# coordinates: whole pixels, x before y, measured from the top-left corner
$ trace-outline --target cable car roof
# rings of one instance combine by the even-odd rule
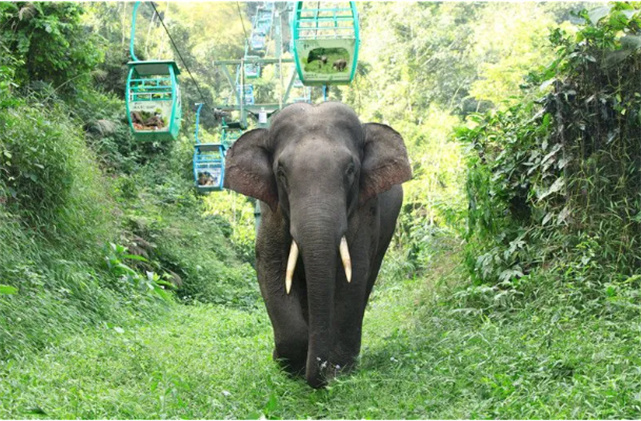
[[[127,63],[129,67],[135,67],[136,72],[141,76],[154,75],[169,75],[169,66],[173,67],[174,73],[176,75],[180,74],[180,71],[175,61],[171,60],[150,60],[148,61],[131,61]]]

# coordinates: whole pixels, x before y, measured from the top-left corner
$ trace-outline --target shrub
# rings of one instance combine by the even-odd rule
[[[638,251],[641,240],[641,198],[637,190],[641,180],[641,150],[638,146],[641,141],[641,98],[638,93],[641,64],[639,28],[641,21],[638,5],[618,3],[580,14],[586,22],[576,35],[569,36],[560,30],[553,31],[550,38],[556,49],[556,59],[547,67],[529,76],[529,85],[549,93],[536,101],[529,99],[507,110],[473,117],[468,126],[459,131],[459,138],[469,145],[467,188],[470,207],[467,262],[471,274],[477,281],[509,288],[521,284],[519,280],[540,269],[556,271],[565,288],[574,285],[585,299],[606,298],[600,293],[605,285],[618,285],[609,291],[630,298],[623,290],[627,280],[635,279],[641,268],[641,255]]]
[[[0,153],[3,170],[0,174],[0,182],[4,187],[6,205],[22,218],[28,226],[52,237],[84,239],[84,244],[91,243],[98,237],[106,238],[113,223],[105,181],[96,167],[93,155],[86,146],[80,130],[65,115],[64,107],[57,104],[48,106],[33,104],[0,111]]]
[[[42,81],[53,84],[56,89],[72,92],[75,87],[90,80],[90,72],[102,59],[102,51],[98,48],[93,35],[86,32],[80,22],[85,7],[81,4],[69,2],[48,3],[44,2],[12,2],[0,4],[0,27],[12,29],[0,32],[0,44],[4,44],[16,59],[23,61],[25,65],[16,69],[16,82],[22,86],[34,81]]]

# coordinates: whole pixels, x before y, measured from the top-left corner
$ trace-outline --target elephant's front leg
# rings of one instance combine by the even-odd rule
[[[335,298],[335,309],[333,322],[334,344],[331,361],[336,371],[350,371],[354,366],[361,349],[362,326],[367,297],[370,266],[370,249],[372,245],[369,232],[359,232],[348,236],[348,241],[352,263],[353,276],[349,284],[342,267],[338,270]]]
[[[256,243],[256,268],[261,292],[273,327],[275,346],[273,356],[288,372],[295,374],[303,374],[307,358],[308,340],[308,328],[301,303],[306,303],[305,297],[304,282],[298,282],[297,276],[302,276],[301,268],[296,269],[292,290],[288,296],[285,290],[285,276],[286,266],[291,240],[287,232],[285,222],[279,212],[273,214],[267,206],[262,206],[262,220]]]
[[[336,303],[333,323],[334,343],[333,349],[330,360],[334,367],[335,371],[350,371],[354,366],[361,349],[362,326],[365,307],[364,303],[366,294],[365,279],[359,279],[359,276],[354,276],[351,283],[347,284],[344,276],[338,279],[339,284],[336,290]]]

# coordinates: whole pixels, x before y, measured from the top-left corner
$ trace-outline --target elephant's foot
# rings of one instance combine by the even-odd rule
[[[300,376],[304,375],[305,371],[306,357],[306,350],[302,355],[280,354],[276,348],[275,348],[273,352],[273,359],[278,362],[282,369],[288,373],[293,376]]]
[[[334,362],[335,374],[347,374],[351,372],[356,366],[358,361],[358,357],[360,352],[360,343],[358,347],[353,347],[350,349],[346,349],[346,347],[340,348],[335,348],[331,356],[331,360]]]
[[[355,362],[340,364],[316,358],[316,362],[308,362],[306,373],[306,380],[311,387],[318,388],[326,386],[331,380],[341,374],[348,373],[352,371],[355,366]]]

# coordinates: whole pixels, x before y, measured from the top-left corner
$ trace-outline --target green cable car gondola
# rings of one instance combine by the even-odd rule
[[[339,3],[331,3],[339,7],[323,7],[321,3],[311,2],[306,4],[316,4],[316,7],[304,7],[304,2],[298,1],[295,6],[292,25],[293,53],[299,78],[306,85],[347,84],[353,80],[357,65],[359,42],[359,26],[357,9],[354,1]]]
[[[159,60],[139,61],[134,52],[134,45],[136,16],[140,2],[136,2],[133,10],[130,49],[132,60],[128,63],[129,69],[126,88],[126,105],[129,124],[135,139],[141,140],[160,141],[177,139],[180,128],[182,115],[180,89],[177,76],[180,72],[175,61],[169,60]]]

